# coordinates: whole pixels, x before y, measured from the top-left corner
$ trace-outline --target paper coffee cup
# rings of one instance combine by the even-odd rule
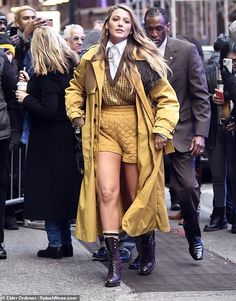
[[[17,84],[17,89],[22,91],[26,92],[27,88],[27,82],[21,81],[20,80]]]

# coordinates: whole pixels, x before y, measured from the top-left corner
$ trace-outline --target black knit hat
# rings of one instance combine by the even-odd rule
[[[1,21],[5,21],[7,26],[7,19],[5,15],[0,11],[0,19]]]
[[[0,48],[2,48],[10,50],[12,53],[14,57],[15,55],[15,48],[12,43],[7,34],[6,34],[2,32],[0,32]]]
[[[221,51],[221,50],[225,44],[226,45],[229,41],[229,37],[222,33],[217,37],[217,38],[213,45],[215,51],[217,52]]]

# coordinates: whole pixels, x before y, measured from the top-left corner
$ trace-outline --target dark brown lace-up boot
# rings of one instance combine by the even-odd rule
[[[156,264],[155,259],[155,235],[154,231],[151,231],[147,233],[139,236],[135,238],[136,240],[136,244],[140,260],[140,264],[139,271],[141,275],[147,275],[151,273],[154,268]]]
[[[110,263],[108,273],[105,282],[105,286],[108,287],[120,286],[121,276],[121,272],[122,266],[119,251],[119,240],[113,237],[109,237],[104,239],[110,256]]]

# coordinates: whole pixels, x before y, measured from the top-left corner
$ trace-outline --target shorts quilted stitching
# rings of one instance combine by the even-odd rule
[[[111,151],[120,154],[122,157],[122,161],[129,163],[137,163],[137,119],[135,110],[135,106],[130,109],[130,106],[123,110],[120,110],[120,107],[113,107],[113,109],[106,110],[106,109],[102,111],[100,126],[99,147],[99,151]]]

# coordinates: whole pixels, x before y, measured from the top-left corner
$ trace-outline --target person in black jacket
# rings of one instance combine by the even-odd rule
[[[224,89],[227,94],[228,92],[228,97],[233,101],[234,105],[234,110],[233,112],[235,117],[236,101],[236,44],[233,40],[229,40],[224,46],[221,51],[220,61],[221,65],[222,73],[222,78],[224,85]],[[228,58],[232,59],[232,73],[226,68],[228,67],[223,66],[223,60],[224,58]]]
[[[73,130],[72,125],[66,114],[65,107],[65,90],[72,75],[73,69],[76,64],[73,53],[65,41],[50,27],[45,26],[35,29],[31,45],[31,51],[33,60],[34,74],[28,82],[27,92],[18,90],[16,92],[17,99],[30,114],[30,131],[25,172],[25,218],[33,220],[45,220],[45,227],[49,243],[45,250],[41,250],[36,254],[40,257],[45,257],[57,259],[73,256],[73,252],[70,227],[70,220],[76,217],[77,205],[79,194],[79,186],[78,170],[76,164]],[[20,79],[28,79],[26,72],[21,71]]]
[[[235,120],[236,116],[236,80],[235,76],[236,72],[236,43],[232,39],[228,39],[221,48],[220,53],[220,64],[222,79],[224,85],[223,102],[218,96],[217,92],[213,96],[213,100],[215,104],[221,107],[221,112],[223,112],[223,107],[230,107],[230,103],[234,103],[234,107],[229,114],[228,117],[224,117],[220,119],[220,123],[218,126],[218,134],[221,138],[222,147],[217,150],[218,153],[216,162],[217,166],[217,171],[223,170],[222,167],[226,168],[220,164],[219,156],[223,151],[227,151],[227,170],[229,179],[231,183],[232,211],[232,225],[231,232],[236,234],[236,181],[235,170],[236,166],[235,155],[236,141],[235,136],[236,124]],[[225,190],[225,182],[217,182],[218,191],[217,196],[220,197],[222,193],[220,192]],[[228,69],[223,63],[224,58],[228,58],[232,60],[232,73]],[[222,188],[219,190],[221,184]],[[224,199],[221,201],[224,202]],[[221,217],[219,214],[219,218]]]
[[[20,142],[22,133],[23,121],[23,111],[19,103],[17,103],[14,91],[16,90],[16,85],[18,81],[18,72],[14,57],[15,57],[15,48],[10,40],[8,35],[3,32],[0,32],[0,47],[4,52],[6,56],[7,60],[5,64],[5,71],[3,79],[2,77],[3,84],[5,87],[4,93],[7,104],[7,108],[10,119],[11,127],[11,136],[9,148],[9,157],[13,156],[12,157],[13,163],[9,168],[8,177],[8,188],[7,199],[12,198],[19,196],[19,153],[19,148],[23,152],[22,144]],[[23,210],[22,204],[14,205],[6,206],[5,211],[5,229],[16,230],[18,229],[15,210],[19,209]],[[10,185],[11,179],[13,180],[13,186]],[[12,169],[12,173],[10,176],[10,169]]]
[[[15,99],[11,92],[16,89],[16,84],[14,76],[11,72],[11,64],[8,58],[12,57],[14,52],[14,47],[10,47],[9,43],[5,43],[4,49],[0,49],[0,82],[1,80],[0,89],[0,259],[7,259],[7,253],[5,249],[3,244],[4,240],[4,226],[5,204],[7,194],[8,176],[8,166],[9,146],[11,134],[10,125],[10,120],[9,115],[7,109],[7,103],[11,100]],[[7,45],[11,48],[12,54],[8,53]],[[5,48],[6,53],[3,52]]]

